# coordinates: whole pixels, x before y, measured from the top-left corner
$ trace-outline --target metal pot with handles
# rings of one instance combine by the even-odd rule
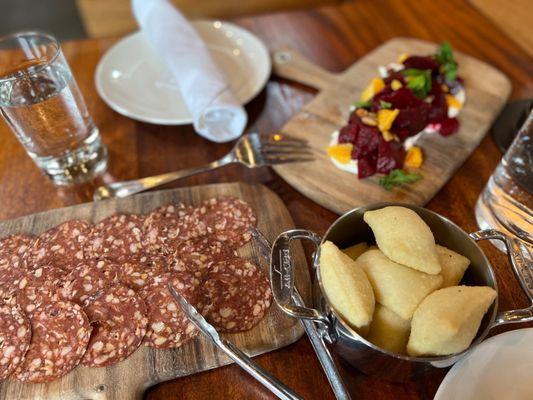
[[[343,215],[334,222],[322,238],[308,230],[290,230],[279,235],[272,246],[270,271],[273,294],[277,305],[286,313],[296,318],[314,321],[318,326],[324,340],[332,345],[334,351],[350,364],[367,374],[377,376],[390,381],[403,381],[416,378],[433,369],[451,366],[485,338],[493,327],[505,324],[533,321],[533,266],[530,259],[526,260],[520,251],[526,251],[519,242],[495,230],[484,230],[468,234],[451,221],[427,209],[410,205],[395,203],[379,203],[356,208]],[[501,240],[505,243],[514,273],[530,302],[529,308],[498,312],[498,297],[494,302],[484,316],[476,336],[469,348],[460,353],[447,356],[429,357],[412,357],[389,352],[376,346],[360,335],[345,322],[330,305],[323,289],[318,266],[320,246],[326,240],[333,242],[341,249],[360,242],[375,243],[371,228],[362,220],[365,211],[378,209],[392,205],[410,208],[418,214],[430,227],[437,243],[467,257],[471,262],[460,284],[492,287],[498,292],[497,280],[489,261],[476,242],[487,239]],[[314,288],[314,307],[298,306],[292,299],[294,280],[290,247],[291,242],[300,239],[312,241],[317,249],[313,257],[313,266],[315,273]]]

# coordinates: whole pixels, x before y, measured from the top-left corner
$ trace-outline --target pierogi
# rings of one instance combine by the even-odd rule
[[[439,274],[441,270],[436,248],[434,237],[429,227],[417,213],[410,209],[398,206],[389,206],[378,210],[368,211],[364,212],[364,220],[371,228],[374,234],[379,249],[389,258],[399,264],[430,274]]]
[[[470,264],[470,260],[467,258],[445,247],[438,245],[436,245],[438,255],[441,266],[441,275],[443,278],[443,282],[442,287],[446,287],[455,286],[459,284],[466,270]]]
[[[404,319],[383,305],[376,304],[376,306],[372,322],[370,326],[369,333],[365,338],[377,346],[388,351],[399,354],[404,354],[409,337],[410,329],[410,321]]]
[[[342,252],[336,245],[329,241],[325,241],[320,248],[319,271],[324,291],[331,305],[340,316],[349,324],[353,327],[363,329],[368,327],[372,319],[375,306],[375,301],[373,289],[364,271],[347,255]]]
[[[448,355],[461,352],[469,347],[477,332],[484,315],[496,297],[496,291],[490,287],[476,286],[452,286],[435,291],[425,298],[414,313],[411,324],[411,331],[407,347],[407,353],[411,356],[431,356]]]
[[[443,280],[442,276],[427,274],[399,264],[386,257],[381,250],[372,249],[367,251],[357,258],[356,264],[364,270],[373,288],[376,301],[381,304],[387,307],[404,319],[409,320],[420,303],[428,294],[441,287]]]

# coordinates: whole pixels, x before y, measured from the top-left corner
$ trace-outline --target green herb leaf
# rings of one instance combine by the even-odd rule
[[[423,178],[421,175],[416,173],[408,173],[400,169],[395,169],[390,172],[387,176],[380,178],[378,183],[382,186],[389,191],[393,189],[393,187],[400,186],[413,183]]]
[[[392,106],[393,105],[389,102],[385,102],[387,101],[380,100],[380,108],[383,109],[390,109]]]
[[[428,93],[431,89],[432,85],[431,74],[431,70],[423,70],[411,68],[402,71],[402,75],[406,76],[407,83],[407,87],[412,90],[415,95],[421,98],[426,98]]]
[[[435,54],[435,58],[441,65],[440,71],[445,77],[446,81],[451,82],[455,81],[457,77],[457,73],[458,65],[453,56],[453,51],[451,46],[449,42],[444,42],[440,47],[436,55]]]
[[[358,101],[354,103],[354,106],[357,108],[363,108],[367,109],[371,107],[372,106],[372,102],[370,101]]]

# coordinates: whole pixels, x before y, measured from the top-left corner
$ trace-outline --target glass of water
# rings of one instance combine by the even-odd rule
[[[58,41],[52,36],[39,32],[22,32],[0,38],[0,111],[8,124],[33,160],[52,180],[55,184],[65,185],[85,182],[106,169],[108,151],[101,141],[99,132],[87,110],[85,103],[76,82],[64,57]]]
[[[533,111],[532,111],[490,178],[476,204],[476,216],[478,224],[482,229],[494,228],[518,238],[531,253],[533,249]],[[503,249],[498,243],[498,248]]]

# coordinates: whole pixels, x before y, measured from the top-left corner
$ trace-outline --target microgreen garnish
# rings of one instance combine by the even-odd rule
[[[453,51],[451,46],[449,42],[444,42],[440,47],[436,55],[435,54],[435,59],[441,64],[440,71],[445,77],[446,81],[450,82],[454,82],[457,76],[458,65],[454,59],[453,55]]]
[[[372,102],[370,101],[358,101],[354,103],[354,106],[357,108],[363,108],[368,109],[372,106]]]
[[[406,76],[407,83],[407,87],[412,90],[415,95],[421,98],[425,98],[432,87],[431,74],[431,70],[423,70],[411,68],[401,71],[404,76]]]
[[[378,183],[382,186],[389,191],[395,187],[413,183],[423,178],[421,175],[416,173],[409,173],[404,171],[400,169],[393,169],[388,175],[383,177],[379,179]]]
[[[392,107],[392,103],[381,100],[380,101],[380,108],[383,109],[390,109]]]

